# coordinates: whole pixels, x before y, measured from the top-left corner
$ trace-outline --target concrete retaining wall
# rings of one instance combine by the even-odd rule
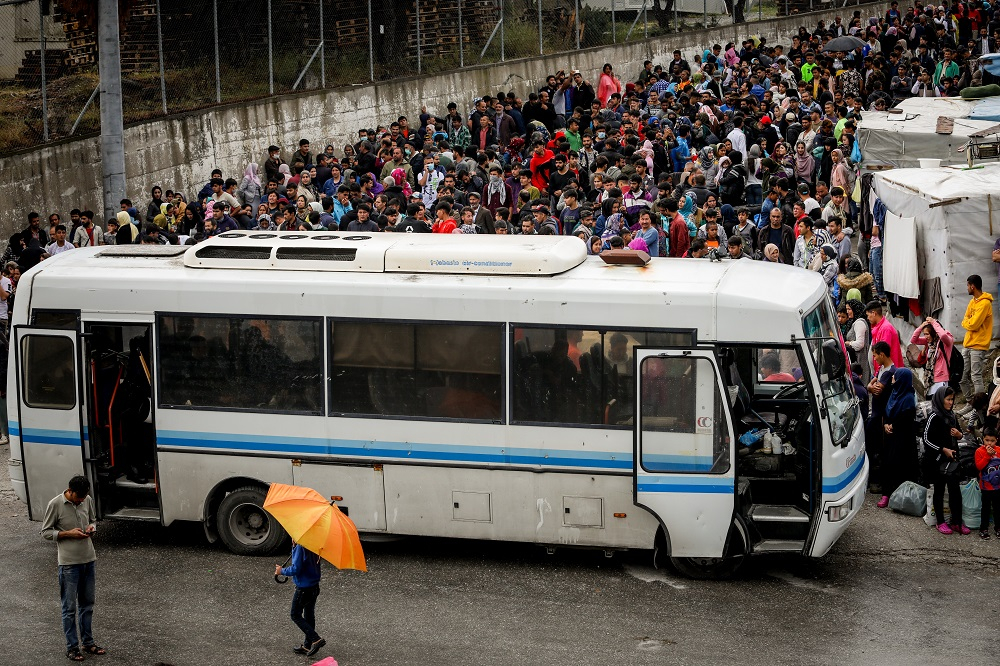
[[[268,144],[280,145],[288,154],[303,136],[315,145],[327,142],[340,146],[354,139],[358,128],[385,124],[403,114],[415,119],[421,104],[431,112],[443,115],[450,100],[465,109],[476,95],[513,89],[522,93],[540,87],[548,73],[579,68],[594,84],[604,62],[611,62],[624,81],[636,75],[645,59],[665,63],[674,49],[679,47],[687,60],[706,45],[740,40],[754,33],[773,43],[788,43],[800,25],[814,28],[818,20],[831,21],[837,14],[849,18],[854,8],[822,11],[739,26],[731,25],[630,43],[475,67],[446,73],[298,94],[228,105],[139,124],[125,129],[127,193],[143,212],[153,184],[194,195],[216,166],[239,180],[248,161],[263,162]],[[44,216],[59,211],[66,220],[71,208],[102,210],[100,137],[88,137],[57,143],[0,159],[0,236],[3,240],[26,223],[28,211],[36,210]],[[863,5],[862,16],[885,11],[888,2]]]

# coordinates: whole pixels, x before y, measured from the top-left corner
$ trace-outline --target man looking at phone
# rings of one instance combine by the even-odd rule
[[[105,650],[95,644],[91,630],[93,609],[95,598],[95,569],[96,555],[92,540],[95,530],[96,515],[93,500],[89,495],[90,483],[85,476],[75,476],[68,482],[68,489],[48,502],[41,532],[44,539],[56,541],[58,556],[58,575],[62,606],[62,623],[66,641],[67,657],[74,661],[84,661],[83,653],[94,655],[106,654]],[[77,622],[79,622],[79,637],[77,631]]]

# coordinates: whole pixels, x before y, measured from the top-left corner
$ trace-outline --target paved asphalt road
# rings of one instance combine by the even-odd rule
[[[1000,539],[982,543],[976,535],[943,537],[917,519],[875,509],[871,501],[830,555],[818,561],[789,556],[754,558],[729,582],[696,582],[650,568],[650,553],[627,553],[608,559],[598,552],[562,550],[551,556],[531,545],[422,539],[367,545],[369,573],[338,572],[326,565],[318,604],[319,628],[329,644],[319,656],[334,655],[342,666],[404,665],[776,664],[966,665],[994,663],[1000,614]],[[171,526],[103,522],[97,539],[98,561],[95,636],[110,654],[86,660],[102,666],[167,663],[177,666],[310,664],[315,660],[290,653],[300,636],[286,615],[293,587],[272,582],[274,558],[242,558],[205,543],[198,525]],[[6,445],[0,459],[0,666],[67,664],[62,648],[54,545],[43,540],[9,487]]]

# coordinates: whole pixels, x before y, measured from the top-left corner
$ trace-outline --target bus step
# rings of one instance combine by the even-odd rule
[[[148,508],[126,507],[104,517],[108,519],[160,522],[160,513],[158,509],[152,508]]]
[[[805,542],[798,540],[786,540],[771,539],[762,541],[755,545],[754,552],[759,553],[792,552],[801,552],[804,548]]]
[[[143,492],[156,493],[156,484],[152,482],[141,484],[130,480],[124,477],[120,477],[114,481],[115,487],[122,490],[127,490],[139,492]]]
[[[758,504],[751,507],[749,517],[755,522],[809,523],[810,518],[808,514],[797,507],[789,505],[766,505]]]

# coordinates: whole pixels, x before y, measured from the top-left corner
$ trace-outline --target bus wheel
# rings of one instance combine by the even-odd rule
[[[284,543],[287,535],[283,528],[262,508],[266,493],[262,488],[251,486],[243,486],[227,494],[220,504],[217,513],[216,524],[220,537],[231,552],[241,555],[267,555],[275,553]]]
[[[719,580],[731,577],[742,564],[748,552],[748,541],[745,528],[741,521],[735,519],[731,528],[725,555],[719,558],[670,557],[671,563],[678,572],[690,578],[700,580]]]

